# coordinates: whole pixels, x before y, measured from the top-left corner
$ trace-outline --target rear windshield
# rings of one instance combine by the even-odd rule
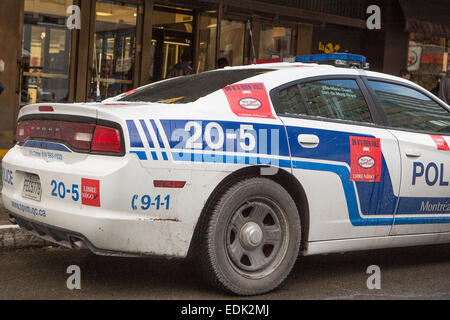
[[[205,96],[232,84],[261,74],[273,71],[273,69],[242,69],[238,70],[223,70],[207,72],[174,78],[163,82],[156,83],[127,96],[119,100],[121,101],[136,102],[176,103],[188,103],[193,102]]]

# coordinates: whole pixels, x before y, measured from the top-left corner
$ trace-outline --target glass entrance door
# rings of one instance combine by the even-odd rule
[[[187,56],[191,55],[192,35],[179,32],[168,31],[154,30],[152,43],[154,55],[154,61],[152,73],[152,80],[155,81],[168,78],[171,69],[180,62],[182,61],[183,54],[186,52]],[[192,56],[190,56],[190,60],[192,61]]]
[[[156,81],[170,77],[171,70],[185,58],[185,63],[189,68],[193,69],[192,63],[193,41],[193,15],[192,10],[183,8],[164,6],[157,6],[153,12],[153,26],[151,80]]]
[[[92,74],[90,90],[90,96],[91,100],[102,100],[133,89],[134,66],[135,62],[136,46],[137,4],[124,4],[119,2],[102,0],[98,0],[96,4],[96,14],[93,56],[92,67]]]
[[[71,34],[65,24],[66,12],[66,8],[72,4],[72,0],[67,0],[57,1],[25,0],[24,27],[23,43],[22,54],[22,72],[21,105],[44,102],[67,102],[69,89],[69,66],[71,42]]]

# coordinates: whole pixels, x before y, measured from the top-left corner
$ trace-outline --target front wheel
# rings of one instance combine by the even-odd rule
[[[205,232],[202,236],[200,249],[197,253],[203,273],[213,284],[229,292],[240,295],[253,295],[266,293],[278,287],[289,274],[297,258],[301,239],[301,233],[300,220],[295,203],[287,191],[280,185],[270,179],[262,178],[250,178],[232,185],[218,201],[209,219]]]

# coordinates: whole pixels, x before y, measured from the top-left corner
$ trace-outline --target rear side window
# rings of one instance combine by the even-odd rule
[[[328,118],[371,123],[373,122],[368,105],[356,81],[349,79],[336,80],[323,80],[304,83],[279,91],[279,100],[284,113],[301,114]]]
[[[371,81],[368,81],[374,90],[383,107],[391,126],[401,128],[424,131],[435,132],[450,133],[450,113],[436,102],[418,91],[405,86],[378,81]]]
[[[261,74],[273,71],[272,69],[242,69],[240,70],[226,70],[214,71],[179,77],[156,83],[140,90],[121,99],[120,101],[137,102],[174,103],[187,103],[194,102],[203,97],[227,86]]]
[[[307,111],[306,106],[304,102],[299,89],[297,85],[284,89],[279,92],[279,100],[282,107],[284,113],[291,114],[308,114]]]

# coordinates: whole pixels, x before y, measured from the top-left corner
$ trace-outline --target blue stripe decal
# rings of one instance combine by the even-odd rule
[[[134,154],[138,155],[139,159],[142,160],[148,160],[146,153],[142,151],[130,151],[130,153],[134,153]]]
[[[154,144],[150,134],[148,130],[147,126],[144,120],[140,120],[140,123],[144,132],[149,143],[150,148],[154,148]]]
[[[351,223],[355,226],[371,226],[392,225],[393,221],[393,218],[361,218],[359,212],[357,198],[354,186],[352,181],[350,181],[350,170],[345,166],[341,165],[337,165],[317,163],[297,161],[293,161],[293,169],[300,169],[317,171],[332,172],[339,176],[344,190]]]
[[[164,148],[164,143],[162,139],[161,135],[156,124],[154,120],[150,120],[150,121],[152,125],[153,129],[157,136],[157,141],[159,145],[159,147]]]
[[[278,125],[244,122],[222,121],[198,120],[161,120],[161,124],[163,128],[163,132],[168,138],[170,149],[186,149],[186,138],[172,134],[177,131],[187,133],[188,136],[193,136],[194,130],[192,127],[190,132],[186,132],[185,129],[187,122],[196,122],[201,126],[203,134],[206,130],[206,127],[209,123],[214,122],[220,125],[224,130],[225,138],[225,142],[221,151],[232,152],[242,152],[255,153],[263,155],[267,155],[290,156],[287,141],[285,126]],[[257,143],[252,150],[243,150],[241,146],[241,142],[245,142],[248,140],[240,138],[240,129],[242,125],[251,125],[255,130],[249,131],[256,139]],[[204,139],[200,138],[193,143],[200,143],[202,146],[201,150],[211,150]],[[279,148],[272,148],[275,144]]]
[[[277,166],[284,168],[291,168],[291,161],[282,159],[272,159],[263,157],[251,156],[237,156],[223,155],[207,154],[186,152],[182,153],[176,152],[172,152],[172,156],[174,161],[182,161],[204,163],[214,163],[237,164],[267,165],[276,163]]]
[[[359,215],[358,202],[355,187],[352,181],[350,181],[350,172],[347,166],[342,165],[328,164],[299,161],[294,160],[292,163],[294,169],[298,169],[327,172],[332,172],[339,176],[343,187],[349,213],[350,220],[353,226],[388,226],[393,224],[397,225],[418,224],[450,223],[450,217],[431,217],[391,218],[364,218]],[[278,161],[278,166],[282,168],[291,168],[291,164],[290,160],[280,160],[261,157],[239,156],[212,155],[197,153],[183,153],[173,152],[172,155],[175,161],[203,162],[208,163],[253,164],[264,165],[274,161]]]
[[[374,137],[370,135],[313,128],[294,127],[288,126],[285,131],[283,126],[251,123],[254,129],[253,134],[258,142],[261,137],[268,137],[264,141],[279,142],[279,150],[271,150],[271,143],[257,144],[253,149],[247,151],[248,155],[230,155],[230,153],[244,153],[240,148],[241,142],[246,142],[239,138],[239,128],[246,123],[223,121],[214,121],[224,129],[226,150],[215,150],[221,152],[227,152],[228,154],[201,153],[201,151],[210,151],[204,140],[200,139],[194,143],[202,142],[202,148],[197,152],[188,149],[182,152],[171,152],[174,161],[254,165],[270,165],[278,167],[328,172],[338,175],[341,181],[345,195],[351,223],[355,226],[380,226],[412,224],[450,223],[450,217],[430,217],[431,214],[448,214],[447,209],[437,212],[433,208],[444,208],[448,202],[450,212],[450,198],[397,197],[394,192],[389,170],[383,155],[382,164],[381,181],[377,183],[367,182],[356,182],[350,181],[350,143],[349,136]],[[180,137],[170,139],[175,129],[185,133],[187,120],[161,120],[162,132],[158,129],[155,120],[150,120],[151,126],[155,133],[157,138],[153,143],[161,148],[163,160],[168,161],[168,155],[164,149],[169,148],[185,149],[186,138]],[[313,149],[303,148],[296,141],[299,134],[313,134],[318,136],[321,142],[319,146]],[[268,155],[290,157],[287,140],[291,141],[293,161],[267,157]],[[205,126],[212,121],[192,120],[201,126],[201,130],[205,133]],[[315,160],[332,161],[340,164],[315,163]],[[169,138],[169,144],[167,147],[162,139],[164,134]],[[156,152],[149,150],[153,160],[157,160]],[[194,136],[192,131],[187,136]],[[409,214],[413,217],[403,217]],[[231,150],[227,149],[230,143]],[[306,159],[306,161],[294,159]]]
[[[136,126],[133,120],[127,120],[126,122],[130,136],[130,143],[131,147],[136,148],[144,148],[144,146],[139,134]]]
[[[363,135],[356,133],[343,132],[323,129],[298,127],[288,126],[287,129],[292,148],[292,158],[298,158],[346,163],[349,167],[351,164],[350,154],[351,156],[349,136],[353,136],[375,138],[371,135]],[[395,210],[398,198],[394,194],[390,173],[383,154],[382,159],[381,181],[376,183],[370,182],[355,182],[356,186],[362,215],[376,215],[393,214]],[[320,143],[316,148],[304,148],[298,144],[297,140],[298,134],[311,134],[319,137]]]
[[[71,153],[72,151],[64,145],[59,143],[56,143],[44,141],[28,140],[23,146],[27,147],[50,150],[63,152],[67,152]]]

